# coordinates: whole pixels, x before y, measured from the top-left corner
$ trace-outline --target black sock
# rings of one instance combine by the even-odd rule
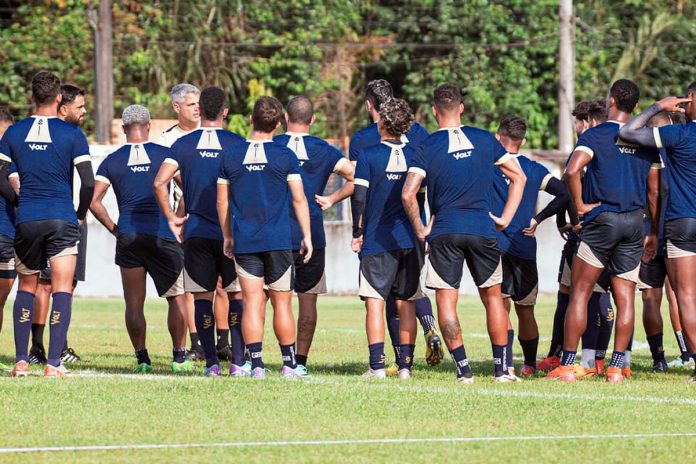
[[[32,346],[35,346],[43,348],[44,347],[43,340],[45,324],[32,323],[31,327],[32,339]]]
[[[137,350],[135,351],[135,355],[137,359],[137,363],[140,364],[144,363],[150,365],[151,365],[151,361],[147,349],[140,349],[142,350]]]
[[[531,367],[536,367],[536,360],[538,348],[539,340],[538,336],[533,339],[527,340],[523,340],[518,337],[518,340],[522,348],[523,353],[524,357],[524,364]]]
[[[599,307],[600,317],[600,325],[595,348],[595,359],[603,360],[605,358],[612,334],[614,325],[614,312],[611,303],[611,298],[609,293],[603,293],[600,297],[600,303]]]
[[[549,352],[547,357],[560,357],[563,349],[564,339],[564,331],[565,317],[569,301],[569,295],[559,291],[557,295],[557,304],[554,316],[552,335],[552,339]]]
[[[625,354],[624,352],[619,352],[615,351],[612,353],[612,357],[610,363],[610,367],[616,367],[620,369],[622,369],[624,364]]]
[[[261,368],[265,368],[265,365],[263,361],[262,342],[252,343],[247,345],[250,354],[252,369]]]
[[[279,345],[282,357],[283,366],[289,367],[295,369],[297,365],[295,353],[295,347],[294,343],[287,345]]]
[[[473,376],[467,357],[464,345],[449,351],[456,368],[457,374],[457,378],[463,378],[461,377],[470,378]]]
[[[215,321],[212,301],[204,299],[198,299],[194,301],[195,317],[195,323],[200,342],[203,348],[206,360],[206,367],[211,367],[216,364],[220,364],[215,347]]]
[[[16,294],[13,310],[15,353],[16,353],[15,362],[24,361],[28,362],[29,358],[28,353],[28,346],[31,330],[31,325],[34,309],[34,301],[35,295],[25,291],[18,290]]]
[[[513,329],[509,329],[507,334],[508,338],[507,337],[506,354],[506,364],[507,368],[514,367],[513,360],[513,351],[514,333],[515,333]]]
[[[395,362],[397,362],[401,355],[400,352],[401,345],[397,344],[393,344],[392,347],[394,352],[395,358]]]
[[[576,357],[577,353],[574,351],[568,351],[564,349],[562,353],[561,361],[561,365],[564,366],[570,366],[575,364]]]
[[[374,370],[385,369],[384,343],[378,343],[368,345],[370,355],[369,356],[369,360],[370,368]]]
[[[197,349],[197,348],[201,346],[199,338],[197,333],[193,332],[190,335],[191,349],[192,351]]]
[[[300,365],[302,365],[306,367],[307,365],[308,356],[306,355],[302,355],[296,354],[295,356],[297,364]]]
[[[423,334],[426,335],[435,328],[435,321],[432,310],[432,305],[431,301],[427,296],[416,301],[415,306],[416,315],[422,327]]]
[[[398,360],[397,359],[399,369],[411,369],[413,362],[413,353],[415,348],[415,344],[402,344],[400,347],[400,356]]]
[[[227,346],[229,346],[229,329],[217,329],[217,343],[216,348],[219,350]]]
[[[185,361],[186,348],[175,348],[172,350],[173,356],[173,362],[180,363],[186,362]]]
[[[507,345],[497,345],[493,344],[492,347],[493,354],[494,368],[495,377],[500,377],[500,376],[508,373],[507,358]]]
[[[398,311],[396,305],[396,301],[394,297],[390,295],[385,302],[385,312],[387,328],[392,345],[396,347],[400,344],[399,321]],[[398,351],[395,347],[395,353]]]
[[[229,307],[229,324],[231,341],[232,361],[235,365],[241,366],[245,364],[244,353],[245,355],[245,345],[241,328],[241,324],[243,313],[243,301],[241,300],[231,299]]]
[[[654,364],[661,361],[665,361],[665,358],[663,342],[663,333],[660,333],[646,337],[649,345]]]
[[[47,363],[56,367],[61,364],[61,357],[65,343],[67,338],[67,334],[71,319],[72,305],[72,294],[65,292],[56,292],[52,294],[52,308],[50,316],[49,348],[48,350]]]

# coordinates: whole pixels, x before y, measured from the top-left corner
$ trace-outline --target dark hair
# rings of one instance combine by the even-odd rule
[[[69,84],[61,85],[60,90],[62,97],[61,103],[59,104],[59,108],[70,103],[74,102],[77,96],[85,96],[85,90]]]
[[[687,97],[689,94],[694,94],[692,95],[696,96],[696,81],[693,81],[687,88],[686,93]]]
[[[254,106],[252,114],[252,123],[254,130],[265,133],[271,133],[276,129],[281,119],[283,112],[283,107],[279,100],[273,97],[267,96],[263,96],[258,99]]]
[[[685,113],[681,112],[670,112],[669,115],[671,120],[671,124],[686,124],[687,121]]]
[[[591,101],[588,113],[590,120],[597,120],[602,122],[606,121],[607,117],[607,103],[605,99],[599,99]]]
[[[626,79],[619,79],[611,85],[610,93],[610,97],[613,97],[616,103],[617,109],[623,112],[630,113],[635,109],[640,97],[640,89],[633,81]]]
[[[7,107],[0,107],[0,122],[5,121],[12,123],[14,123],[14,118],[11,113]]]
[[[527,129],[526,121],[522,118],[515,115],[507,115],[502,118],[499,125],[498,134],[509,138],[515,141],[521,141],[525,138]]]
[[[379,111],[382,105],[393,98],[393,89],[390,83],[383,79],[377,79],[369,82],[366,87],[365,94],[365,99],[370,102],[375,110]]]
[[[383,104],[379,112],[380,118],[380,122],[388,134],[399,137],[409,131],[414,121],[414,116],[410,107],[406,101],[402,99],[391,99]]]
[[[41,71],[32,77],[32,97],[36,105],[40,106],[49,103],[59,95],[61,83],[60,79],[53,73],[46,71]]]
[[[314,113],[312,101],[307,96],[295,96],[288,102],[286,111],[288,115],[289,122],[303,124],[310,124]]]
[[[462,100],[461,93],[458,87],[452,84],[443,84],[436,88],[433,93],[433,104],[438,110],[445,111],[451,111],[459,107]]]
[[[215,87],[209,87],[202,90],[200,95],[199,106],[202,119],[208,121],[212,121],[216,120],[227,106],[225,93],[221,88]]]
[[[575,119],[585,121],[589,121],[589,112],[592,105],[594,101],[582,101],[577,104],[572,112]]]

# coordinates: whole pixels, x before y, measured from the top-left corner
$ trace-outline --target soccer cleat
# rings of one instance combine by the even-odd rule
[[[147,363],[139,363],[136,367],[134,371],[137,374],[146,374],[151,373],[153,369],[151,365]]]
[[[631,378],[633,377],[631,368],[630,367],[626,367],[621,370],[622,375],[626,378]]]
[[[229,375],[232,377],[246,377],[250,376],[250,372],[243,367],[245,366],[239,366],[232,363],[231,363],[229,367]]]
[[[444,357],[444,353],[442,347],[442,341],[437,333],[434,328],[431,328],[425,336],[425,340],[426,350],[425,355],[428,366],[432,367],[440,364]]]
[[[192,346],[192,349],[186,351],[186,358],[187,360],[196,361],[200,361],[205,360],[205,355],[201,346]]]
[[[32,345],[29,352],[29,363],[36,365],[46,365],[47,361],[46,355],[44,347],[37,345]]]
[[[571,365],[567,366],[560,365],[547,374],[546,379],[551,380],[556,380],[564,382],[575,382],[577,379],[575,366]]]
[[[370,368],[363,375],[362,373],[362,378],[369,379],[386,379],[387,374],[386,369],[376,369],[374,370]]]
[[[250,373],[250,377],[256,379],[265,379],[266,375],[266,373],[265,368],[257,367],[259,368],[254,368]]]
[[[215,349],[219,360],[222,361],[230,361],[232,358],[232,354],[231,349],[229,345],[226,345]]]
[[[10,373],[11,377],[27,377],[29,374],[29,362],[22,360],[16,363]]]
[[[301,364],[297,364],[297,366],[295,370],[303,377],[306,377],[310,376],[309,372],[306,366]]]
[[[176,362],[172,362],[171,367],[172,373],[178,373],[191,372],[195,370],[196,368],[193,362],[189,360],[185,360],[180,363]]]
[[[507,372],[509,373],[498,376],[494,377],[496,383],[504,383],[521,382],[522,380],[513,373]]]
[[[590,378],[598,375],[598,371],[596,366],[591,368],[582,366],[575,366],[575,374],[577,379],[585,378]]]
[[[605,371],[605,360],[603,359],[595,359],[595,367],[597,371],[597,375],[603,375]]]
[[[205,368],[204,371],[204,376],[209,377],[221,377],[221,370],[219,364],[215,364],[213,365]]]
[[[689,361],[685,361],[680,357],[678,357],[667,364],[669,369],[693,369],[694,367],[694,361],[691,359],[687,360]]]
[[[66,349],[62,351],[61,355],[61,359],[60,357],[62,363],[72,363],[81,361],[81,357],[71,348],[66,348]]]
[[[282,378],[293,379],[298,379],[304,377],[309,377],[305,370],[298,370],[297,368],[293,369],[288,366],[282,366],[280,374]]]
[[[470,384],[474,382],[474,379],[473,374],[469,373],[467,377],[467,375],[461,376],[459,376],[456,378],[457,382],[463,383],[466,384]]]
[[[403,380],[411,380],[412,376],[411,371],[410,369],[404,368],[405,369],[400,369],[398,372],[398,379]]]
[[[654,363],[652,367],[653,372],[659,372],[663,373],[668,371],[668,365],[666,361],[667,360],[661,360],[654,362]]]
[[[537,368],[524,364],[523,364],[520,369],[519,375],[522,377],[529,377],[534,376],[537,372]]]
[[[612,383],[624,383],[624,378],[622,374],[622,370],[620,368],[611,366],[607,368],[605,375],[607,382]]]
[[[44,377],[59,378],[63,378],[71,376],[71,372],[62,364],[58,366],[54,366],[47,364],[44,369]]]
[[[543,372],[547,372],[551,371],[560,366],[560,358],[556,356],[550,356],[552,357],[547,357],[537,362],[537,369]]]
[[[386,369],[386,375],[389,376],[397,376],[399,368],[397,363],[393,363],[387,368]]]

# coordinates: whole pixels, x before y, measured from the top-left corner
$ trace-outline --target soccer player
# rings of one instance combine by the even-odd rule
[[[176,238],[184,243],[184,283],[186,291],[193,293],[194,298],[196,327],[206,358],[205,376],[221,376],[220,362],[216,349],[213,298],[219,277],[222,279],[222,286],[229,295],[228,311],[236,314],[241,320],[243,308],[234,262],[223,254],[223,237],[216,209],[216,182],[221,160],[220,155],[225,148],[242,143],[244,139],[238,135],[222,128],[228,112],[225,91],[216,87],[210,87],[203,90],[200,95],[201,127],[177,140],[172,146],[170,156],[164,161],[154,182],[155,193],[159,204]],[[175,214],[169,201],[168,186],[178,170],[181,175],[186,216],[182,218]],[[233,333],[233,351],[229,371],[231,376],[241,376],[249,374],[244,369],[244,344],[240,333]]]
[[[696,291],[696,186],[696,104],[696,81],[688,86],[685,98],[668,97],[657,102],[631,120],[621,131],[621,137],[646,147],[665,148],[666,164],[669,170],[668,180],[669,190],[665,205],[664,234],[666,245],[668,275],[677,299],[679,314],[686,341],[690,347],[696,346],[696,303],[693,296]],[[660,111],[683,112],[689,122],[684,125],[667,125],[660,127],[645,127],[648,121]],[[696,370],[689,381],[696,382]],[[696,361],[696,353],[691,353],[692,358]]]
[[[422,297],[420,286],[420,273],[423,261],[423,255],[401,201],[401,193],[408,169],[416,152],[399,138],[409,130],[414,119],[408,104],[402,99],[392,99],[381,104],[378,128],[383,142],[362,150],[358,156],[355,179],[355,191],[352,202],[353,230],[352,251],[360,253],[360,282],[359,295],[366,303],[366,328],[369,347],[369,369],[362,377],[386,379],[386,371],[384,351],[384,302],[391,295],[395,297],[399,318],[398,378],[410,380],[416,333],[415,300]]]
[[[353,194],[354,167],[336,148],[319,138],[309,135],[310,129],[315,119],[312,101],[304,96],[296,96],[289,101],[285,115],[287,130],[285,134],[274,137],[274,141],[291,149],[298,159],[305,195],[309,204],[312,240],[314,249],[310,261],[304,264],[304,257],[300,252],[302,236],[300,225],[294,213],[294,209],[290,209],[291,224],[295,272],[294,289],[298,296],[299,310],[297,325],[297,346],[296,350],[297,370],[307,373],[307,361],[317,322],[317,295],[326,293],[325,272],[325,249],[326,243],[323,225],[323,211]],[[327,196],[322,195],[332,173],[338,174],[346,181],[343,187]]]
[[[51,270],[49,262],[47,267],[41,271],[35,299],[35,310],[31,328],[32,336],[32,344],[29,352],[31,364],[46,364],[46,354],[43,342],[43,335],[47,318],[51,293]],[[69,84],[65,84],[61,86],[62,99],[58,107],[58,118],[79,127],[83,125],[86,112],[85,93],[83,89]],[[80,234],[78,245],[77,261],[73,283],[73,292],[79,281],[85,281],[86,267],[86,256],[88,225],[84,220],[79,226]],[[76,362],[82,360],[73,348],[69,348],[67,339],[61,355],[61,360],[66,363]]]
[[[645,240],[645,258],[650,259],[655,255],[659,213],[658,195],[661,163],[657,149],[646,149],[619,139],[619,128],[627,121],[639,100],[640,92],[638,86],[630,80],[620,79],[611,86],[608,102],[608,121],[586,131],[579,139],[566,169],[566,180],[576,210],[583,221],[581,240],[571,271],[571,292],[565,323],[564,348],[560,366],[550,372],[547,378],[571,382],[576,380],[575,359],[578,343],[586,327],[587,317],[587,306],[595,286],[603,271],[607,269],[611,277],[611,288],[617,307],[614,348],[610,365],[605,374],[607,382],[620,383],[625,379],[622,373],[625,353],[634,329],[635,291],[644,246],[643,216],[647,201],[652,220],[650,234]],[[585,170],[584,186],[580,177]]]
[[[0,332],[2,328],[4,306],[8,296],[13,286],[17,275],[15,267],[15,263],[13,245],[15,234],[15,213],[14,206],[6,201],[4,197],[0,197]],[[0,141],[7,130],[14,122],[14,119],[11,113],[5,108],[0,108]],[[4,364],[0,363],[0,369],[9,369]]]
[[[519,371],[521,376],[530,376],[536,374],[536,360],[539,338],[538,328],[534,314],[539,282],[536,260],[536,252],[537,246],[534,234],[538,225],[548,218],[565,209],[569,196],[566,186],[541,164],[519,155],[520,148],[524,145],[527,127],[525,120],[513,115],[502,118],[496,136],[505,149],[518,160],[527,179],[521,203],[509,226],[505,230],[497,232],[498,245],[502,254],[503,286],[503,297],[508,314],[510,310],[510,299],[514,302],[519,322],[519,340],[524,356],[524,363]],[[492,212],[498,216],[502,214],[508,195],[508,180],[500,169],[496,168],[492,196]],[[538,192],[543,190],[556,197],[542,210],[536,215]],[[511,324],[508,329],[507,358],[508,368],[514,373],[512,353],[514,334]]]
[[[252,366],[251,376],[256,379],[265,378],[266,374],[262,351],[266,303],[269,297],[274,311],[273,326],[282,354],[281,376],[287,378],[301,378],[305,373],[297,369],[295,354],[295,323],[291,308],[293,281],[293,250],[290,208],[291,203],[302,234],[300,253],[304,255],[304,265],[312,259],[312,243],[309,208],[304,192],[297,155],[285,146],[273,141],[273,136],[280,126],[283,111],[281,103],[273,97],[261,97],[255,103],[251,117],[252,131],[248,139],[223,151],[217,187],[217,209],[224,236],[224,252],[230,259],[234,256],[241,286],[245,309],[242,324],[243,336],[250,354]]]
[[[191,371],[195,368],[191,361],[186,360],[186,304],[183,281],[183,251],[170,230],[166,220],[159,208],[152,189],[154,178],[169,151],[166,147],[148,142],[150,127],[150,114],[144,106],[132,105],[123,110],[122,121],[127,143],[107,157],[97,169],[95,192],[90,209],[94,215],[117,239],[115,262],[120,267],[126,307],[126,326],[134,349],[137,362],[136,373],[148,373],[152,371],[152,363],[146,347],[146,322],[144,314],[144,303],[146,295],[146,278],[149,273],[160,296],[166,298],[169,306],[168,324],[173,346],[173,358],[171,367],[173,372]],[[118,224],[113,222],[102,202],[110,186],[113,186],[119,210]]]
[[[501,295],[502,267],[495,231],[505,229],[510,223],[521,201],[526,178],[518,162],[489,132],[460,124],[464,107],[459,89],[452,84],[444,84],[435,89],[432,110],[440,128],[422,143],[419,154],[411,167],[402,194],[402,201],[417,238],[422,241],[427,239],[430,249],[429,258],[426,268],[426,285],[435,290],[440,327],[455,364],[458,380],[467,383],[474,381],[463,343],[456,308],[464,261],[468,266],[486,309],[488,330],[493,350],[495,380],[499,382],[518,381],[516,376],[509,374],[506,357],[508,318]],[[499,166],[504,175],[510,180],[508,198],[501,217],[491,215],[489,195],[492,186],[495,166]],[[419,205],[416,197],[426,176],[428,201],[434,218],[427,226],[423,223]]]
[[[366,87],[365,96],[365,109],[373,123],[357,132],[350,140],[349,149],[349,158],[351,162],[355,163],[360,152],[366,148],[380,143],[381,137],[378,130],[378,123],[380,119],[379,111],[382,104],[394,98],[392,86],[385,79],[378,79],[369,82]],[[428,365],[434,366],[440,363],[443,357],[442,343],[436,328],[432,310],[432,304],[429,297],[425,296],[416,302],[416,313],[425,337],[426,359]],[[395,355],[398,359],[399,333],[399,319],[394,297],[389,297],[386,303],[387,324]],[[416,149],[429,134],[425,129],[416,122],[414,122],[408,132],[400,137],[401,141]],[[393,365],[387,369],[388,375],[397,375],[398,365]]]
[[[79,127],[56,118],[61,98],[59,77],[49,72],[39,72],[32,80],[32,99],[36,107],[34,115],[17,123],[8,129],[0,144],[0,192],[10,203],[15,204],[17,197],[7,178],[11,163],[15,163],[21,184],[16,225],[15,252],[19,283],[13,310],[16,360],[12,373],[15,377],[28,375],[28,345],[39,273],[50,259],[52,271],[51,279],[53,304],[49,321],[51,328],[47,364],[43,374],[48,377],[64,377],[70,373],[60,361],[71,317],[73,282],[79,236],[78,224],[85,220],[94,187],[94,177],[86,138]],[[77,168],[81,181],[79,206],[75,212],[72,195],[72,179],[73,165]]]

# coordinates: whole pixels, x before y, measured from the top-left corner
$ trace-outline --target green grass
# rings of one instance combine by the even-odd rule
[[[553,435],[651,434],[696,431],[696,388],[685,383],[687,371],[653,375],[642,327],[636,328],[635,378],[623,386],[609,385],[599,379],[568,385],[534,379],[515,385],[498,385],[491,380],[492,364],[482,305],[472,297],[460,300],[460,316],[467,348],[477,380],[473,385],[456,384],[450,359],[432,370],[424,364],[422,336],[418,340],[414,381],[364,381],[358,377],[366,367],[367,354],[363,308],[358,298],[320,298],[320,322],[310,360],[312,380],[293,382],[278,379],[280,355],[268,321],[265,356],[271,374],[266,381],[169,375],[170,348],[163,301],[147,300],[149,349],[158,375],[148,380],[122,376],[136,365],[123,323],[122,304],[119,300],[76,299],[70,341],[85,360],[73,369],[79,376],[58,381],[35,376],[24,379],[0,378],[0,448],[15,447],[251,442],[399,438],[548,436],[544,441],[481,441],[462,443],[414,443],[228,447],[0,454],[0,462],[265,462],[272,461],[313,462],[450,462],[457,460],[496,462],[528,460],[551,462],[583,461],[590,462],[686,462],[696,457],[696,437],[629,438],[560,440]],[[540,355],[547,350],[554,300],[543,296],[537,309],[541,332]],[[5,327],[0,338],[0,360],[7,364],[12,361],[11,302],[5,308]],[[665,340],[669,360],[678,352],[667,324]],[[109,376],[85,376],[86,371]]]

